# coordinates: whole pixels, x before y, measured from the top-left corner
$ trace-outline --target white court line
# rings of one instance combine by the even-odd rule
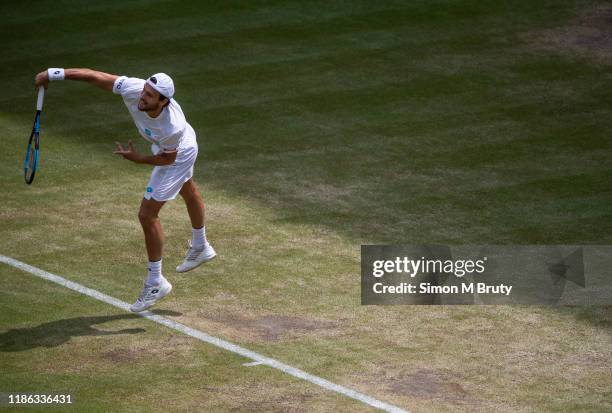
[[[241,364],[246,367],[248,367],[260,365],[264,363],[257,361],[253,361],[255,362],[249,362]]]
[[[251,359],[255,362],[269,366],[290,375],[317,385],[328,390],[333,391],[371,406],[390,413],[409,413],[409,412],[393,405],[381,401],[359,392],[331,382],[271,358],[266,357],[232,343],[210,335],[177,322],[155,314],[149,311],[138,313],[133,313],[202,341]],[[11,266],[93,298],[129,312],[129,304],[93,289],[87,287],[6,256],[0,254],[0,261]]]

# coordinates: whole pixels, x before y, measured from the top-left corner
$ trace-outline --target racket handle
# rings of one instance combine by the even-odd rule
[[[42,110],[44,95],[45,91],[44,87],[40,87],[38,91],[37,108],[38,112]]]

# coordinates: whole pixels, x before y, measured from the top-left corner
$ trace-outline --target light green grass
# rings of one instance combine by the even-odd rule
[[[596,2],[456,1],[420,2],[224,2],[214,6],[191,2],[113,2],[102,5],[61,1],[28,3],[7,2],[0,6],[5,59],[0,71],[6,84],[0,103],[3,151],[0,155],[0,252],[129,302],[135,300],[144,278],[145,251],[136,214],[150,170],[112,155],[113,141],[138,137],[120,98],[75,82],[52,83],[45,100],[40,170],[32,187],[22,183],[21,164],[35,101],[33,75],[48,66],[82,66],[140,77],[164,70],[175,78],[177,98],[197,132],[201,151],[195,174],[207,204],[207,231],[220,257],[202,269],[186,274],[175,274],[191,230],[180,199],[165,206],[161,214],[166,236],[164,271],[176,289],[158,308],[174,319],[414,412],[602,412],[610,410],[611,311],[607,308],[471,307],[362,307],[359,303],[359,246],[366,243],[543,244],[609,243],[612,239],[612,194],[610,66],[594,59],[536,47],[534,31],[568,25]],[[245,360],[139,319],[121,318],[116,310],[1,265],[0,345],[14,328],[38,345],[0,353],[0,391],[55,390],[57,385],[76,394],[75,411],[356,412],[370,408],[264,367],[241,367]],[[110,317],[94,329],[145,329],[139,333],[98,336],[77,333],[88,322],[81,317]],[[39,344],[59,338],[70,340],[47,347]],[[164,406],[154,398],[168,398]]]

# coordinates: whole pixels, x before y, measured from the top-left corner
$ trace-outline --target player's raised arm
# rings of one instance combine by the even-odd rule
[[[84,81],[107,91],[112,91],[114,83],[119,76],[103,72],[85,68],[72,68],[68,69],[56,68],[48,68],[50,69],[38,73],[35,79],[35,85],[37,88],[41,86],[45,87],[47,90],[49,81],[62,80],[75,80]]]

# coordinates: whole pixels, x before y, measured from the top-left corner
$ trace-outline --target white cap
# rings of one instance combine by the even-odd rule
[[[163,73],[158,73],[149,77],[146,81],[147,85],[148,84],[162,95],[170,99],[173,97],[175,91],[173,81],[167,74]]]

